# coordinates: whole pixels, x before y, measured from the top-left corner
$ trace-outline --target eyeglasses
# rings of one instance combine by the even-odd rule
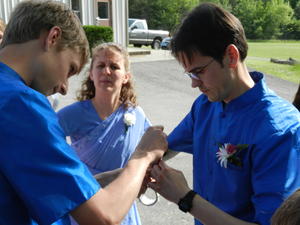
[[[213,58],[210,62],[203,66],[196,68],[197,72],[196,73],[194,72],[187,72],[184,74],[190,77],[190,78],[196,80],[200,80],[199,75],[199,74],[203,73],[203,72],[214,60]]]

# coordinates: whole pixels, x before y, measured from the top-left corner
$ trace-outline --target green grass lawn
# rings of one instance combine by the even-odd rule
[[[248,56],[246,62],[247,66],[253,69],[264,72],[264,73],[273,75],[292,82],[296,83],[300,83],[300,65],[293,66],[271,63],[269,58],[274,58],[283,60],[287,60],[290,57],[300,61],[300,41],[248,41],[249,47]]]
[[[246,63],[249,68],[257,70],[263,72],[267,74],[276,76],[281,78],[298,84],[300,81],[300,65],[293,66],[289,65],[276,64],[270,62],[270,58],[274,58],[283,60],[287,60],[290,57],[299,61],[300,61],[300,41],[283,41],[271,40],[269,41],[249,41],[248,44],[249,45],[248,56],[246,59]],[[141,48],[147,49],[151,49],[151,46],[144,46]]]

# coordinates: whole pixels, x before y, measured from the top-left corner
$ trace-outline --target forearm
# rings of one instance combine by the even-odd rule
[[[151,161],[147,157],[139,159],[131,159],[116,179],[104,188],[100,189],[93,197],[81,205],[71,212],[71,214],[78,223],[81,224],[95,225],[100,224],[119,224],[128,211],[137,196],[147,169]]]
[[[117,220],[121,219],[126,213],[129,209],[136,198],[139,192],[147,169],[150,164],[150,160],[142,158],[144,159],[133,159],[129,160],[128,164],[114,181],[104,188],[106,195],[102,199],[103,203],[103,207],[106,212],[103,214],[110,213],[114,214],[111,216],[116,216]]]
[[[104,187],[108,185],[109,184],[119,176],[122,171],[122,168],[118,168],[120,169],[117,169],[110,171],[105,172],[97,174],[94,176],[95,178],[101,186],[102,187]]]
[[[166,135],[162,132],[163,128],[159,126],[154,127],[150,127],[143,136],[140,142],[128,163],[119,175],[109,184],[100,190],[88,200],[71,212],[71,214],[79,224],[86,224],[90,225],[103,224],[119,224],[128,211],[139,192],[143,182],[147,169],[150,165],[150,164],[158,162],[162,157],[167,148]]]
[[[207,225],[233,225],[231,224],[238,225],[254,225],[254,223],[251,223],[243,221],[230,215],[219,209],[198,195],[196,195],[193,201],[193,206],[190,212],[193,216],[204,224]]]

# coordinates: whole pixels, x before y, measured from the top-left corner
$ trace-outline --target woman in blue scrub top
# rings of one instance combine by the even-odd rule
[[[93,174],[101,173],[112,170],[124,167],[145,131],[150,126],[150,122],[146,117],[141,107],[137,106],[136,95],[133,88],[132,77],[129,67],[129,59],[128,52],[122,47],[114,43],[105,43],[96,47],[93,52],[91,66],[87,77],[82,84],[82,88],[78,97],[78,101],[62,109],[58,113],[59,121],[66,134],[71,140],[71,144],[76,151],[81,160],[85,163]],[[141,223],[135,202],[129,212],[122,222],[122,225],[139,225]],[[76,224],[73,220],[72,224]]]

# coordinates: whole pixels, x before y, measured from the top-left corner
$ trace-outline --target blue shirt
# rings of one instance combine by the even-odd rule
[[[300,186],[300,114],[291,104],[277,96],[266,86],[261,73],[254,72],[250,74],[256,83],[254,87],[230,102],[224,107],[221,102],[210,102],[205,95],[201,95],[194,103],[190,112],[168,137],[169,148],[175,150],[193,154],[193,174],[194,190],[201,196],[222,210],[240,219],[265,225],[270,224],[270,219],[272,215],[285,198]],[[216,156],[220,146],[226,143],[237,145],[242,144],[248,146],[237,155],[241,161],[241,166],[228,162],[227,168],[222,167]],[[196,220],[195,224],[202,224]]]
[[[66,143],[64,133],[58,123],[57,117],[46,97],[27,86],[20,76],[14,71],[3,63],[0,63],[0,169],[0,224],[18,225],[41,224],[50,224],[61,218],[60,224],[69,224],[68,213],[94,195],[99,189],[99,185],[86,167],[75,154],[73,149]]]
[[[150,122],[146,117],[141,107],[132,107],[125,109],[122,105],[107,118],[103,120],[99,117],[90,99],[85,101],[76,102],[62,109],[58,113],[59,121],[67,136],[70,136],[72,144],[79,157],[88,167],[93,174],[104,172],[119,168],[123,168],[125,166],[147,128],[150,126]],[[122,222],[122,225],[137,225],[141,224],[136,204],[134,203],[129,212]],[[124,115],[128,113],[132,114],[135,119],[135,123],[129,126],[124,123]]]

